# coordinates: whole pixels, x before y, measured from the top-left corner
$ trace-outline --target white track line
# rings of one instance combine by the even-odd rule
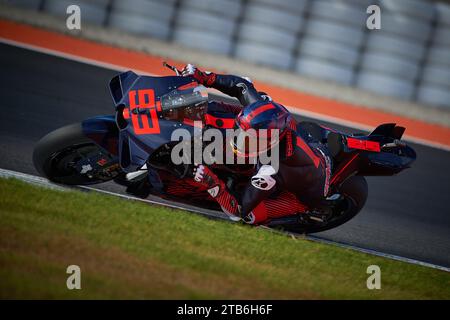
[[[271,229],[266,227],[261,227],[267,230],[281,234],[288,235],[324,244],[332,245],[368,254],[426,267],[436,269],[447,272],[450,272],[450,268],[421,261],[386,253],[338,242],[314,236],[306,236],[283,232]],[[84,190],[93,191],[129,200],[138,201],[147,203],[190,212],[203,215],[207,215],[208,217],[217,218],[229,221],[228,219],[223,216],[217,215],[210,212],[199,209],[192,209],[184,207],[180,205],[176,205],[134,197],[117,193],[85,186],[78,186],[77,188]],[[50,182],[46,179],[41,177],[15,171],[3,169],[0,168],[0,177],[7,178],[14,178],[25,182],[43,187],[64,191],[71,190],[72,188],[63,186]]]
[[[0,43],[6,44],[37,52],[46,54],[73,61],[116,71],[126,71],[131,69],[126,64],[121,65],[106,63],[98,60],[81,57],[76,55],[70,54],[55,50],[16,41],[0,37]],[[291,106],[286,106],[292,113],[300,116],[304,116],[319,120],[333,123],[342,126],[354,128],[360,130],[370,131],[374,129],[373,127],[359,123],[310,111]],[[410,136],[407,133],[403,138],[404,140],[446,151],[450,151],[450,146],[428,140]],[[143,70],[133,69],[138,74],[154,76],[159,76],[159,75],[150,73]],[[212,91],[217,95],[227,97],[229,97],[216,90]]]
[[[202,211],[196,210],[181,206],[168,203],[160,202],[147,199],[143,199],[136,197],[121,194],[109,191],[87,186],[72,186],[74,187],[60,185],[52,182],[42,177],[32,175],[10,170],[0,168],[0,177],[7,178],[15,178],[22,181],[38,186],[61,191],[80,190],[93,191],[113,196],[122,198],[128,200],[138,201],[143,202],[154,205],[159,205],[167,207],[173,209],[177,209],[194,213],[199,213],[203,215],[207,215],[216,218],[224,218],[220,216],[212,214],[211,212],[206,211]]]
[[[399,261],[431,268],[436,269],[443,271],[450,272],[450,268],[438,265],[417,260],[396,255],[392,254],[385,253],[378,251],[364,248],[356,246],[330,240],[314,236],[308,236],[307,238],[314,241],[321,243],[334,245],[339,247],[353,250],[368,254],[386,258]]]

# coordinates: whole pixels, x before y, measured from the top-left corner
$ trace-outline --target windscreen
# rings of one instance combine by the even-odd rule
[[[184,89],[179,88],[168,93],[161,97],[162,117],[169,120],[177,120],[182,121],[186,119],[195,120],[201,120],[207,106],[208,100],[208,93],[206,87],[198,85],[200,86],[191,87]]]

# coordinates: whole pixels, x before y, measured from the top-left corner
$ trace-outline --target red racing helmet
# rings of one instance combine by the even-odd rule
[[[271,101],[260,101],[243,108],[236,118],[234,128],[236,131],[234,138],[231,142],[232,147],[234,152],[239,156],[249,157],[266,152],[276,146],[285,136],[290,130],[295,130],[296,123],[290,112],[286,108],[281,105]]]

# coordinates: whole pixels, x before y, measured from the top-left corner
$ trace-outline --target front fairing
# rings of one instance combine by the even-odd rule
[[[195,130],[192,119],[188,119],[178,116],[170,116],[170,112],[166,109],[167,105],[165,96],[172,91],[198,86],[196,82],[190,78],[172,76],[164,77],[139,76],[130,71],[114,77],[110,84],[111,93],[117,109],[116,120],[119,124],[119,146],[120,164],[125,172],[135,171],[143,165],[154,151],[167,143],[171,142],[172,133],[176,129],[183,129],[188,130],[191,136],[199,134],[199,130]]]

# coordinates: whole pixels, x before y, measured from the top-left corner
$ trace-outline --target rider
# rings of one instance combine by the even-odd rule
[[[251,81],[244,78],[232,75],[224,75],[208,72],[203,72],[191,64],[187,64],[182,71],[182,75],[192,77],[199,83],[207,87],[211,87],[238,99],[243,107],[219,103],[214,103],[218,107],[235,114],[235,129],[247,131],[251,128],[255,129],[258,138],[259,129],[279,129],[279,143],[278,143],[280,158],[277,172],[271,165],[257,165],[257,172],[251,179],[239,200],[228,189],[223,181],[206,165],[198,165],[194,167],[194,180],[199,184],[207,188],[208,192],[221,206],[224,212],[228,214],[234,220],[242,219],[249,223],[256,224],[261,223],[270,218],[293,214],[306,209],[304,205],[313,208],[320,207],[327,195],[331,168],[331,163],[325,147],[321,144],[310,140],[307,133],[298,127],[293,117],[285,107],[273,101],[264,94],[258,93]],[[248,149],[242,149],[238,144],[233,144],[234,150],[238,155],[247,156]],[[270,140],[267,144],[268,149],[276,147]],[[276,192],[276,197],[269,197]]]

